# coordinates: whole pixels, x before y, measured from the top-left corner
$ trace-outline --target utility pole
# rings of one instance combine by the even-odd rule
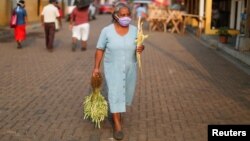
[[[40,7],[41,1],[39,0],[37,0],[37,14],[39,17],[40,13]]]

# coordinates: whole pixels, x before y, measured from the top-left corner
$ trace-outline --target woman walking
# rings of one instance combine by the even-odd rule
[[[17,48],[20,49],[22,48],[22,44],[21,44],[24,39],[25,41],[26,35],[26,31],[27,15],[25,8],[24,10],[25,4],[26,3],[22,0],[21,0],[17,3],[17,7],[13,10],[17,16],[17,22],[15,27],[14,30],[15,39],[17,43]]]
[[[135,41],[137,37],[137,28],[130,24],[131,20],[131,12],[129,8],[125,3],[119,3],[115,5],[113,14],[112,15],[113,19],[113,23],[103,28],[97,43],[97,49],[95,55],[95,64],[94,69],[92,75],[95,77],[100,74],[100,67],[101,61],[104,55],[104,72],[107,85],[108,89],[108,98],[110,111],[112,115],[114,126],[113,133],[113,137],[118,140],[122,140],[124,136],[122,130],[121,117],[121,113],[126,112],[126,105],[131,105],[134,95],[136,84],[137,71],[137,67],[136,52],[140,53],[144,50],[144,46],[136,47]]]
[[[76,6],[73,10],[71,14],[70,23],[70,29],[72,29],[72,51],[75,51],[77,47],[77,41],[80,40],[81,42],[81,50],[84,51],[87,49],[87,42],[89,34],[89,28],[90,28],[88,16],[88,12],[89,6],[85,7],[80,7]]]

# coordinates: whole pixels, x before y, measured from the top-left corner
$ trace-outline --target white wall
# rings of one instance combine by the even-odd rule
[[[236,24],[236,29],[239,30],[240,30],[240,24],[241,20],[240,17],[241,19],[240,15],[241,13],[244,9],[244,0],[231,0],[231,9],[230,13],[231,11],[230,18],[230,28],[234,29]],[[238,3],[238,7],[237,8],[238,10],[236,11],[236,2]],[[235,17],[237,18],[236,23],[235,22]],[[234,13],[236,12],[236,14]]]
[[[100,2],[100,4],[104,4],[105,2],[106,1],[108,2],[106,3],[112,4],[114,0],[102,0]]]

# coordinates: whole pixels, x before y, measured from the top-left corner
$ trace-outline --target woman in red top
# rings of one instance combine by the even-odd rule
[[[84,8],[75,7],[72,12],[71,14],[70,23],[70,27],[72,30],[72,51],[76,51],[75,50],[77,46],[77,40],[81,40],[82,44],[81,50],[84,51],[86,50],[87,46],[87,42],[89,34],[89,27],[88,12],[88,8],[90,7],[82,7]]]

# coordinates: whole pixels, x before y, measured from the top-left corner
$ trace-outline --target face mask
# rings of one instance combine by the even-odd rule
[[[131,21],[131,18],[129,17],[120,17],[122,18],[118,18],[118,21],[120,25],[125,27],[129,25]]]

